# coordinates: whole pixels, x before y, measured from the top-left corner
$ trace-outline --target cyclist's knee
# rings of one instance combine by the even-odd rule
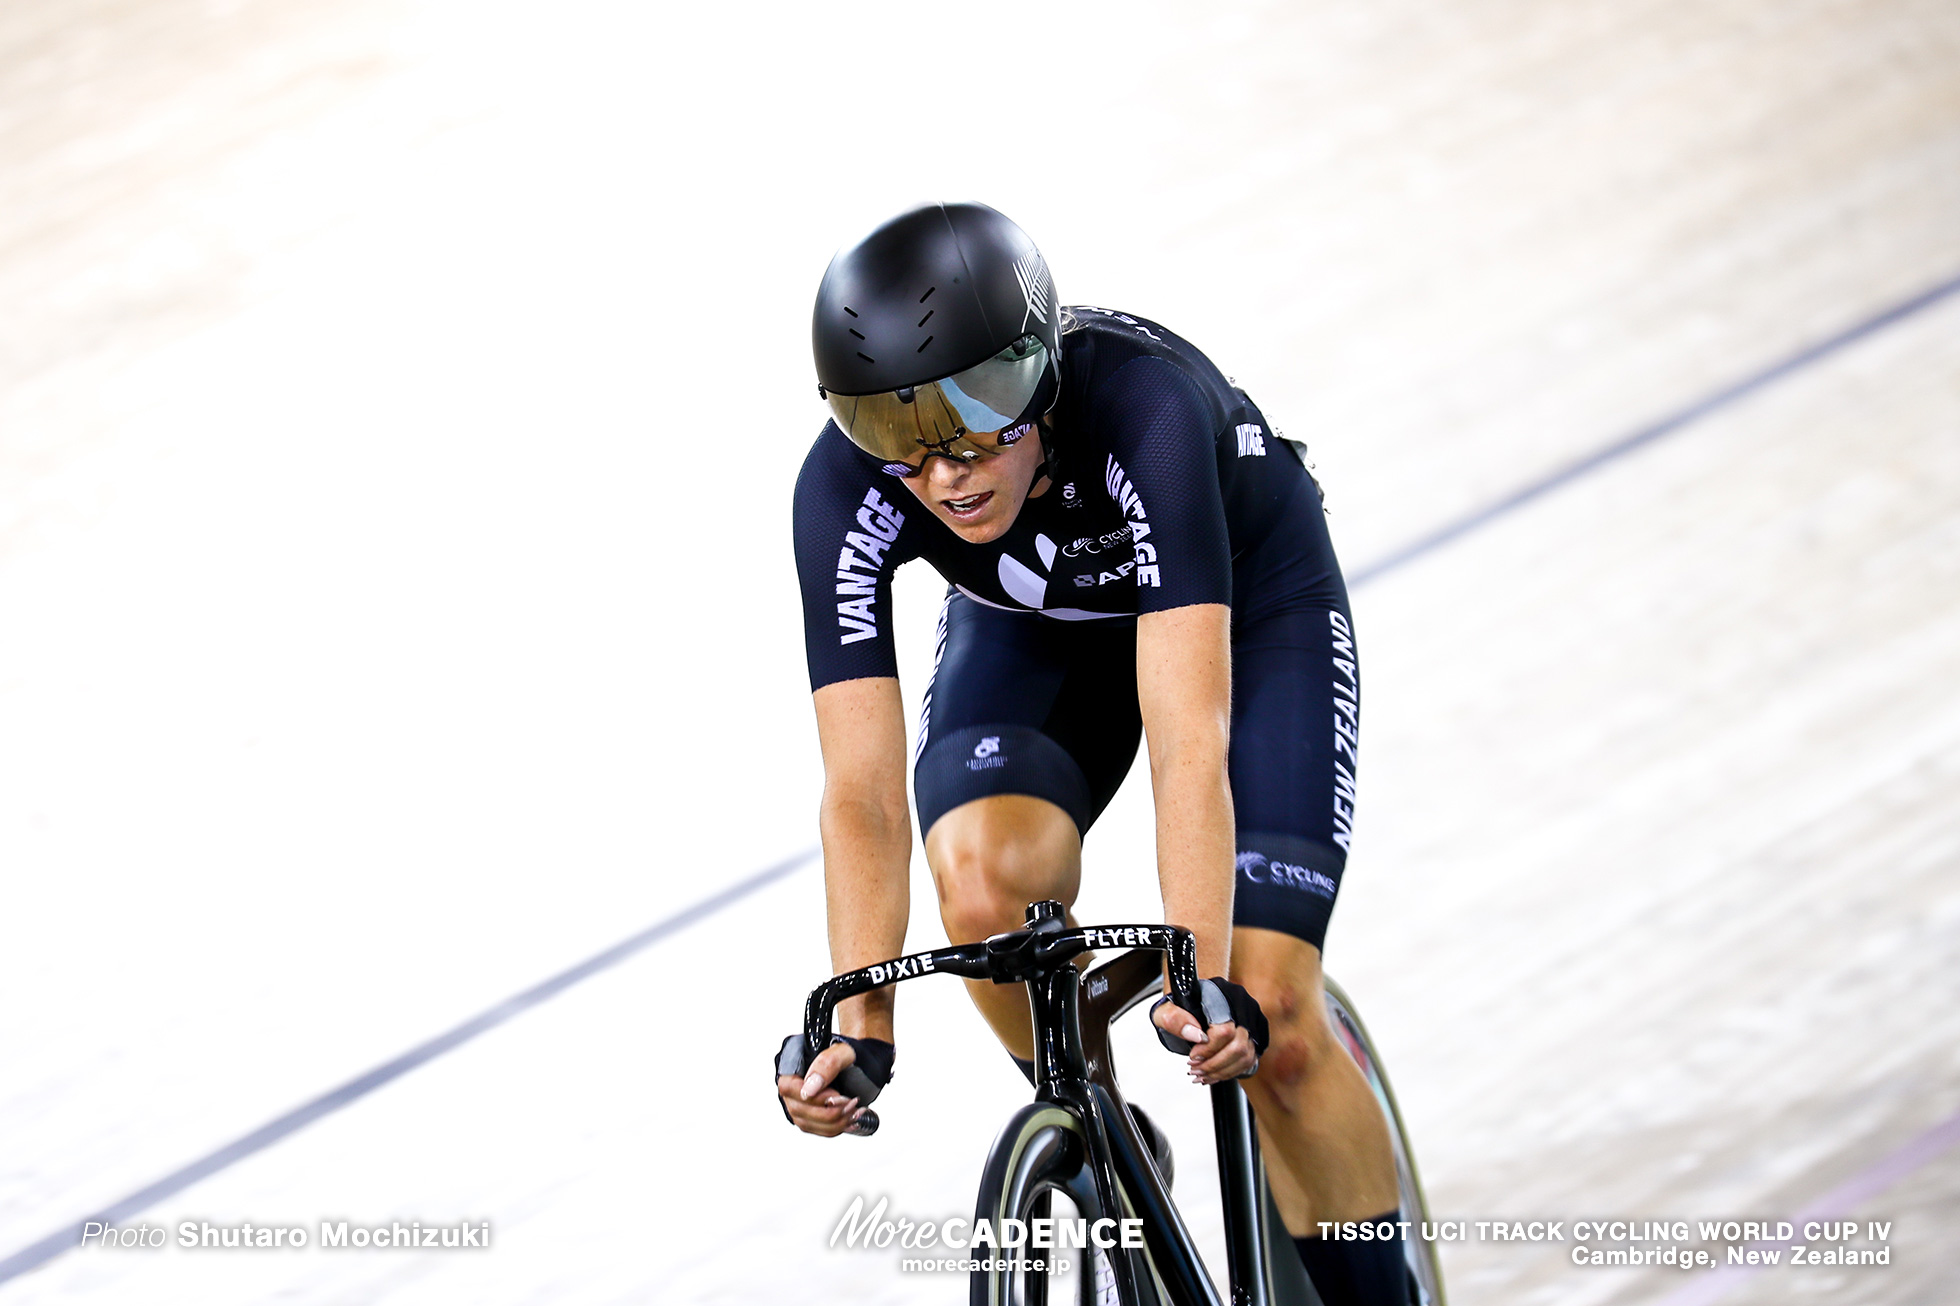
[[[1028,902],[1050,898],[1072,903],[1079,879],[1079,839],[1071,819],[1055,805],[1021,795],[1000,795],[963,805],[936,821],[927,836],[927,852],[941,906],[942,921],[957,943],[1021,926]]]
[[[937,876],[942,920],[950,940],[956,944],[974,941],[1018,927],[1024,923],[1026,900],[989,877],[982,857],[956,859],[948,874]]]

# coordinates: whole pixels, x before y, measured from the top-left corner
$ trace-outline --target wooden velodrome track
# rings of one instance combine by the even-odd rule
[[[878,1139],[819,1145],[781,1127],[760,1068],[824,966],[820,878],[805,866],[696,918],[535,1011],[298,1118],[283,1112],[807,845],[818,785],[783,520],[800,447],[816,427],[802,323],[823,259],[854,232],[919,196],[986,197],[1036,232],[1068,298],[1149,313],[1202,344],[1314,453],[1351,574],[1674,414],[1691,420],[1366,580],[1355,593],[1367,685],[1361,827],[1328,954],[1388,1053],[1440,1216],[1472,1220],[1850,1217],[1893,1222],[1891,1265],[1729,1275],[1575,1268],[1570,1243],[1462,1242],[1445,1253],[1455,1303],[1949,1303],[1960,1168],[1960,294],[1917,300],[1960,274],[1960,10],[1942,3],[1338,3],[921,16],[910,9],[678,11],[607,4],[97,2],[0,11],[0,944],[0,1302],[952,1301],[964,1284],[824,1244],[852,1194],[884,1195],[917,1219],[957,1215],[1018,1083],[954,988],[914,984],[902,1002],[901,1067]],[[124,1224],[491,1221],[488,1253],[65,1251],[64,1230],[273,1120],[257,1144],[130,1208]],[[1148,794],[1136,779],[1089,843],[1083,920],[1149,917]],[[1194,1224],[1213,1247],[1203,1104],[1132,1038],[1124,1082],[1171,1126]],[[936,586],[915,574],[899,585],[908,695],[924,684]],[[914,946],[941,939],[916,872]]]

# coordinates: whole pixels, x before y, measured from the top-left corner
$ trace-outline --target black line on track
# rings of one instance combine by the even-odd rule
[[[110,1226],[267,1147],[325,1115],[335,1112],[412,1070],[676,932],[788,875],[815,856],[814,848],[765,869],[558,974],[279,1117],[94,1214],[0,1260],[0,1283],[21,1275],[79,1244],[82,1227],[91,1220]],[[1959,275],[1868,317],[1834,335],[1799,350],[1593,452],[1360,568],[1349,580],[1355,588],[1418,559],[1516,509],[1726,407],[1779,380],[1960,292]]]
[[[1348,579],[1354,588],[1426,555],[1504,515],[1726,407],[1901,320],[1938,303],[1960,291],[1959,275],[1879,312],[1823,340],[1803,348],[1762,369],[1625,436],[1419,538],[1380,559],[1365,564]]]
[[[80,1244],[82,1228],[91,1221],[111,1226],[266,1148],[320,1118],[344,1108],[416,1068],[502,1024],[588,978],[777,881],[806,864],[815,856],[815,849],[808,849],[754,874],[482,1012],[447,1031],[309,1101],[116,1202],[0,1260],[0,1284],[27,1272]]]

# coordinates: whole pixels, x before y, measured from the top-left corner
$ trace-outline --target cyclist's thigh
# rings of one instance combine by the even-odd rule
[[[1082,769],[1089,787],[1089,818],[1079,823],[1084,833],[1113,799],[1134,762],[1143,733],[1137,690],[1135,623],[1086,621],[1061,625],[1058,634],[1068,650],[1066,675],[1042,730],[1063,747]]]
[[[922,709],[913,787],[922,831],[929,832],[941,816],[965,803],[996,794],[1023,794],[1050,801],[1068,814],[1079,832],[1084,833],[1118,786],[1135,753],[1138,732],[1134,680],[1134,627],[1129,623],[1063,623],[992,608],[950,591],[941,618],[939,655]],[[1128,685],[1127,696],[1107,685],[1112,668]]]
[[[1229,769],[1238,833],[1234,924],[1283,932],[1321,950],[1345,866],[1353,814],[1358,745],[1359,681],[1351,622],[1343,611],[1322,609],[1273,616],[1235,633],[1233,659],[1233,719]]]

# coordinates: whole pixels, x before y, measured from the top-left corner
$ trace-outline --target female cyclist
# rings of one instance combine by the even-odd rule
[[[1191,1039],[1190,1076],[1201,1084],[1247,1075],[1276,1200],[1316,1287],[1330,1306],[1407,1302],[1400,1243],[1323,1241],[1318,1222],[1395,1218],[1397,1190],[1385,1120],[1359,1071],[1334,1040],[1321,995],[1321,950],[1351,841],[1360,685],[1348,601],[1314,479],[1251,401],[1196,348],[1152,321],[1102,309],[1058,305],[1046,261],[1020,227],[984,204],[928,204],[895,217],[833,259],[816,297],[813,340],[820,391],[832,411],[796,483],[794,525],[809,665],[826,779],[821,811],[831,957],[839,973],[902,953],[909,914],[905,728],[892,638],[890,575],[903,561],[924,557],[950,582],[916,744],[913,787],[944,928],[955,944],[1020,927],[1029,901],[1076,899],[1082,841],[1148,740],[1164,918],[1196,935],[1199,969],[1232,1017],[1201,1034],[1188,1014],[1165,1002],[1152,1015],[1161,1031]],[[863,1106],[836,1086],[848,1066],[882,1088],[894,1058],[892,989],[841,1007],[842,1037],[802,1073],[777,1078],[785,1115],[810,1134],[846,1133]],[[1018,987],[970,983],[974,1003],[1024,1071],[1033,1053],[1027,1004]]]

